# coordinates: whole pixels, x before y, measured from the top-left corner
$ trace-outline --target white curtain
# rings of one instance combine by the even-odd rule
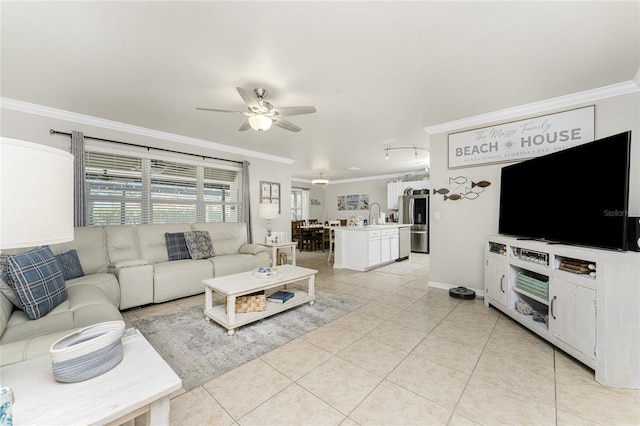
[[[305,220],[309,219],[310,211],[310,192],[307,188],[302,191],[302,219]]]
[[[84,172],[85,170],[84,143],[84,137],[82,132],[72,131],[71,140],[71,153],[74,157],[74,227],[80,227],[87,226],[86,203],[85,180]]]

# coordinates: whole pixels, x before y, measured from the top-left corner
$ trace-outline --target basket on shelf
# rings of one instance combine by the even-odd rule
[[[237,297],[235,303],[235,313],[260,312],[266,310],[266,297],[263,291]],[[227,309],[225,304],[225,313]]]
[[[532,276],[530,276],[522,272],[518,272],[516,278],[516,286],[521,289],[531,294],[539,297],[546,300],[548,299],[549,288],[548,287],[548,282],[543,281]]]
[[[121,338],[126,324],[122,321],[109,321],[82,328],[59,339],[51,345],[50,350],[54,378],[58,381],[66,383],[72,383],[87,380],[100,375],[110,370],[119,364],[123,357],[123,350]]]

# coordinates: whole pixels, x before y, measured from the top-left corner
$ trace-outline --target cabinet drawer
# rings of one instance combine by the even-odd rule
[[[397,235],[398,233],[398,229],[383,229],[385,230],[381,230],[381,235]]]
[[[373,231],[368,231],[368,234],[369,238],[379,237],[381,234],[381,230],[375,230]]]

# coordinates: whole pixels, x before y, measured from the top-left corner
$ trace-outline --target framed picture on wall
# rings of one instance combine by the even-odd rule
[[[281,213],[280,202],[280,183],[273,182],[261,181],[260,184],[261,191],[260,202],[265,203],[278,204],[278,212]]]
[[[270,198],[271,196],[271,184],[268,182],[261,182],[260,187],[261,185],[261,196],[263,199],[266,198]]]

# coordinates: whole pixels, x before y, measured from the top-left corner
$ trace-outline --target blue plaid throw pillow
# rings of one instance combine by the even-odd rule
[[[183,231],[180,233],[165,233],[166,244],[167,244],[168,257],[170,261],[175,260],[187,259],[191,259],[191,256],[188,250]]]
[[[31,319],[37,319],[45,315],[62,302],[67,299],[67,289],[57,260],[48,246],[44,246],[18,255],[9,256],[8,261],[11,284],[18,298],[24,306],[24,310]]]
[[[85,275],[79,260],[76,250],[71,250],[61,254],[55,256],[57,260],[65,281],[79,277],[81,277]]]

